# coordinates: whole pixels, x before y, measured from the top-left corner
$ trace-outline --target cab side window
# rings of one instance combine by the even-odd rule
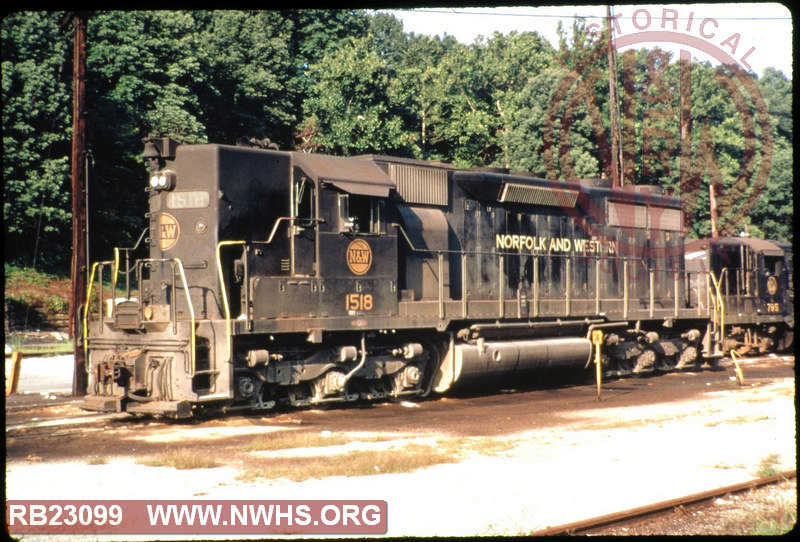
[[[339,213],[339,231],[347,233],[366,234],[380,234],[385,232],[384,221],[384,202],[378,198],[348,194],[340,194],[338,199]]]
[[[312,181],[306,178],[301,178],[295,182],[294,187],[293,199],[294,205],[294,215],[297,219],[298,226],[311,226],[315,217],[315,207],[314,186]]]

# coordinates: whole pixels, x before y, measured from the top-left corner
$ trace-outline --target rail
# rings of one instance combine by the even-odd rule
[[[140,235],[133,247],[114,247],[114,271],[112,275],[112,291],[116,292],[118,281],[120,261],[120,252],[124,252],[125,260],[126,298],[130,298],[130,293],[131,289],[130,282],[130,273],[131,269],[130,262],[130,253],[138,249],[149,229],[145,228]]]
[[[529,533],[533,536],[573,535],[587,532],[593,529],[604,527],[630,520],[671,510],[677,507],[695,504],[729,494],[742,492],[796,478],[796,469],[740,483],[688,495],[622,511],[545,529]]]

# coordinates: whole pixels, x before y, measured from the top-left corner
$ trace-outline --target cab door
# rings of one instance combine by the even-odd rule
[[[366,322],[369,317],[386,317],[397,315],[397,237],[394,229],[388,226],[386,218],[386,199],[378,196],[342,192],[334,189],[328,189],[324,195],[330,212],[330,219],[325,225],[325,230],[320,233],[321,244],[320,263],[321,275],[324,280],[325,294],[322,298],[325,313],[333,317],[355,317],[358,322]]]
[[[291,238],[290,247],[290,275],[295,276],[315,276],[317,272],[317,229],[318,225],[317,208],[317,195],[315,182],[296,170],[291,192],[292,224],[289,234]]]

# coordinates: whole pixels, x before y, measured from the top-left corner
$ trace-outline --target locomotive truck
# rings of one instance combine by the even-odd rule
[[[184,418],[206,410],[258,409],[428,395],[467,385],[480,386],[497,378],[512,379],[543,369],[584,370],[599,347],[605,375],[625,375],[696,367],[731,352],[767,351],[791,345],[793,324],[788,251],[773,242],[744,238],[709,239],[685,250],[680,200],[654,187],[609,188],[602,180],[563,182],[497,169],[457,169],[445,163],[375,155],[340,157],[237,145],[180,145],[168,138],[146,138],[143,157],[148,167],[149,222],[136,247],[115,249],[113,259],[92,265],[81,323],[89,385],[83,408]],[[599,331],[603,340],[594,346],[591,337]]]

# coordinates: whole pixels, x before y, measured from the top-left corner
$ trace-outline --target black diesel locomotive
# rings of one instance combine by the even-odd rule
[[[611,189],[599,182],[564,183],[496,170],[461,170],[439,163],[371,155],[347,158],[242,146],[179,145],[167,138],[147,139],[144,156],[150,167],[148,257],[138,259],[133,249],[116,249],[114,260],[93,265],[83,323],[89,385],[86,409],[190,417],[197,409],[271,408],[280,403],[301,405],[442,393],[460,384],[476,384],[546,368],[582,370],[589,365],[600,330],[603,371],[617,375],[691,367],[729,352],[764,351],[789,345],[793,321],[786,251],[772,242],[743,239],[708,240],[684,258],[680,201],[651,188]]]

